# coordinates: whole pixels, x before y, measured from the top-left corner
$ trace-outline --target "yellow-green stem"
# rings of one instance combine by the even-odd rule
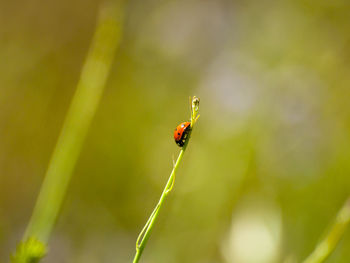
[[[330,230],[324,239],[317,245],[315,249],[308,257],[308,258],[303,261],[303,263],[318,263],[322,262],[332,253],[350,222],[350,196],[338,213],[336,217],[335,221]]]
[[[136,254],[134,258],[133,263],[137,263],[142,253],[153,228],[155,221],[162,206],[173,185],[175,178],[175,174],[181,162],[184,152],[186,148],[182,148],[175,164],[169,178],[158,203],[151,215],[144,228],[141,232],[138,239],[137,238],[136,247]]]
[[[195,123],[199,117],[198,113],[199,107],[199,99],[194,96],[190,102],[191,104],[191,127],[184,145],[181,150],[177,159],[174,165],[171,173],[164,189],[162,193],[158,203],[151,214],[145,225],[141,231],[137,239],[136,244],[136,253],[132,263],[137,263],[141,256],[153,228],[155,222],[158,216],[160,210],[167,196],[172,189],[174,184],[176,172],[182,160],[185,151],[190,140],[191,134]]]
[[[55,148],[43,183],[30,221],[24,235],[24,240],[30,237],[35,237],[45,243],[47,242],[60,209],[65,193],[89,127],[98,106],[110,69],[114,56],[115,51],[121,39],[122,2],[113,1],[102,6],[97,26],[88,55],[82,70],[80,79]]]

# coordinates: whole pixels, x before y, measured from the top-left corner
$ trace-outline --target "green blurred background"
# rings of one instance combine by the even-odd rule
[[[350,103],[350,2],[346,0],[321,1],[282,0],[276,1],[180,0],[176,1],[130,0],[125,11],[124,32],[103,97],[90,129],[72,178],[59,218],[49,242],[49,253],[42,262],[131,262],[135,252],[136,237],[156,204],[172,168],[172,159],[179,151],[172,138],[173,128],[190,117],[188,96],[195,95],[201,98],[200,118],[177,176],[174,190],[166,202],[140,262],[195,263],[240,263],[299,262],[310,253],[327,229],[350,192]],[[29,219],[47,167],[75,89],[95,29],[97,12],[101,2],[76,0],[20,1],[0,1],[0,262],[6,262],[22,236]],[[350,231],[346,231],[344,237],[327,262],[350,262]]]

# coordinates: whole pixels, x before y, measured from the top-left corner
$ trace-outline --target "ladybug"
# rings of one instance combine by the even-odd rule
[[[191,130],[191,122],[182,122],[184,123],[180,123],[176,128],[174,132],[174,138],[176,143],[179,147],[183,147],[185,143],[189,133]]]

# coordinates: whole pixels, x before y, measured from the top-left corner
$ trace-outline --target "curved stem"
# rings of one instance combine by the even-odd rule
[[[167,196],[173,188],[175,180],[175,175],[178,168],[181,162],[191,136],[192,130],[195,123],[198,119],[199,115],[198,114],[199,99],[195,97],[190,100],[191,110],[191,127],[184,145],[181,150],[177,159],[174,165],[171,173],[157,205],[156,206],[139,235],[136,242],[136,253],[134,258],[133,263],[137,263],[138,262],[145,247],[147,240],[148,240],[157,218],[160,210]]]
[[[140,233],[137,240],[136,245],[136,254],[134,258],[133,263],[137,263],[144,249],[144,248],[154,226],[154,224],[158,216],[160,210],[167,196],[170,192],[174,183],[176,170],[178,169],[179,165],[180,164],[184,154],[186,147],[184,146],[181,150],[178,157],[176,162],[170,175],[166,185],[162,193],[158,203],[155,208],[148,220],[142,231]]]
[[[350,196],[340,210],[337,215],[335,221],[326,237],[319,243],[315,249],[302,263],[318,263],[322,262],[332,253],[350,222]]]

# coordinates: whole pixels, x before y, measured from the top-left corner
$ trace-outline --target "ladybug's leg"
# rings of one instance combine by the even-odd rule
[[[188,132],[184,133],[181,141],[181,147],[183,147],[188,137],[188,133],[186,133]]]

